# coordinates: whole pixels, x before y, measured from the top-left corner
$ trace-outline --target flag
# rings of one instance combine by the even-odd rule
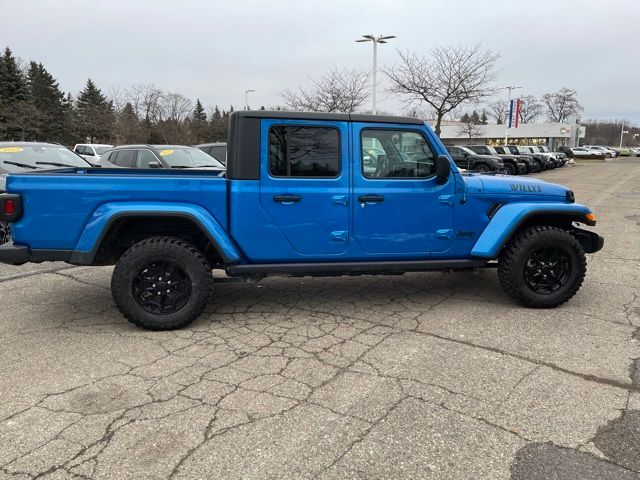
[[[510,101],[509,111],[508,128],[518,128],[519,124],[519,120],[521,105],[521,99],[515,99]]]

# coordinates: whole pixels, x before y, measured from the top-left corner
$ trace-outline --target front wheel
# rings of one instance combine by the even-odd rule
[[[124,253],[117,263],[113,273],[111,284],[113,298],[120,311],[129,321],[138,326],[150,330],[171,330],[181,328],[189,324],[199,316],[207,306],[213,287],[213,279],[210,265],[202,253],[190,244],[179,239],[168,237],[152,237],[137,243]]]
[[[501,286],[509,296],[522,305],[535,308],[554,308],[566,302],[574,296],[582,284],[586,273],[586,257],[581,244],[568,231],[548,226],[531,226],[517,233],[515,237],[506,247],[499,260],[498,275]]]
[[[505,174],[510,175],[516,175],[516,166],[510,163],[504,163],[504,166]]]

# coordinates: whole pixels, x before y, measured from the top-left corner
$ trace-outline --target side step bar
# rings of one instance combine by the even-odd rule
[[[229,266],[226,270],[227,274],[231,276],[256,275],[311,275],[326,274],[330,275],[341,274],[362,274],[389,273],[398,273],[420,271],[457,270],[487,267],[487,260],[481,259],[455,259],[453,260],[389,261],[369,262],[337,262],[303,263],[261,264],[249,264]]]

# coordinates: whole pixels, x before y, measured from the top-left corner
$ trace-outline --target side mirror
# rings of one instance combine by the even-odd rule
[[[148,166],[150,167],[148,168],[156,169],[161,168],[161,166],[159,162],[149,162]]]
[[[436,175],[438,184],[444,184],[447,180],[450,175],[451,171],[451,166],[448,157],[444,155],[439,155],[436,159]]]

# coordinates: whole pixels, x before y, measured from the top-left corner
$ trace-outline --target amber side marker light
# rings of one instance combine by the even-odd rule
[[[585,217],[586,219],[592,222],[596,222],[596,215],[593,213],[587,213]]]

